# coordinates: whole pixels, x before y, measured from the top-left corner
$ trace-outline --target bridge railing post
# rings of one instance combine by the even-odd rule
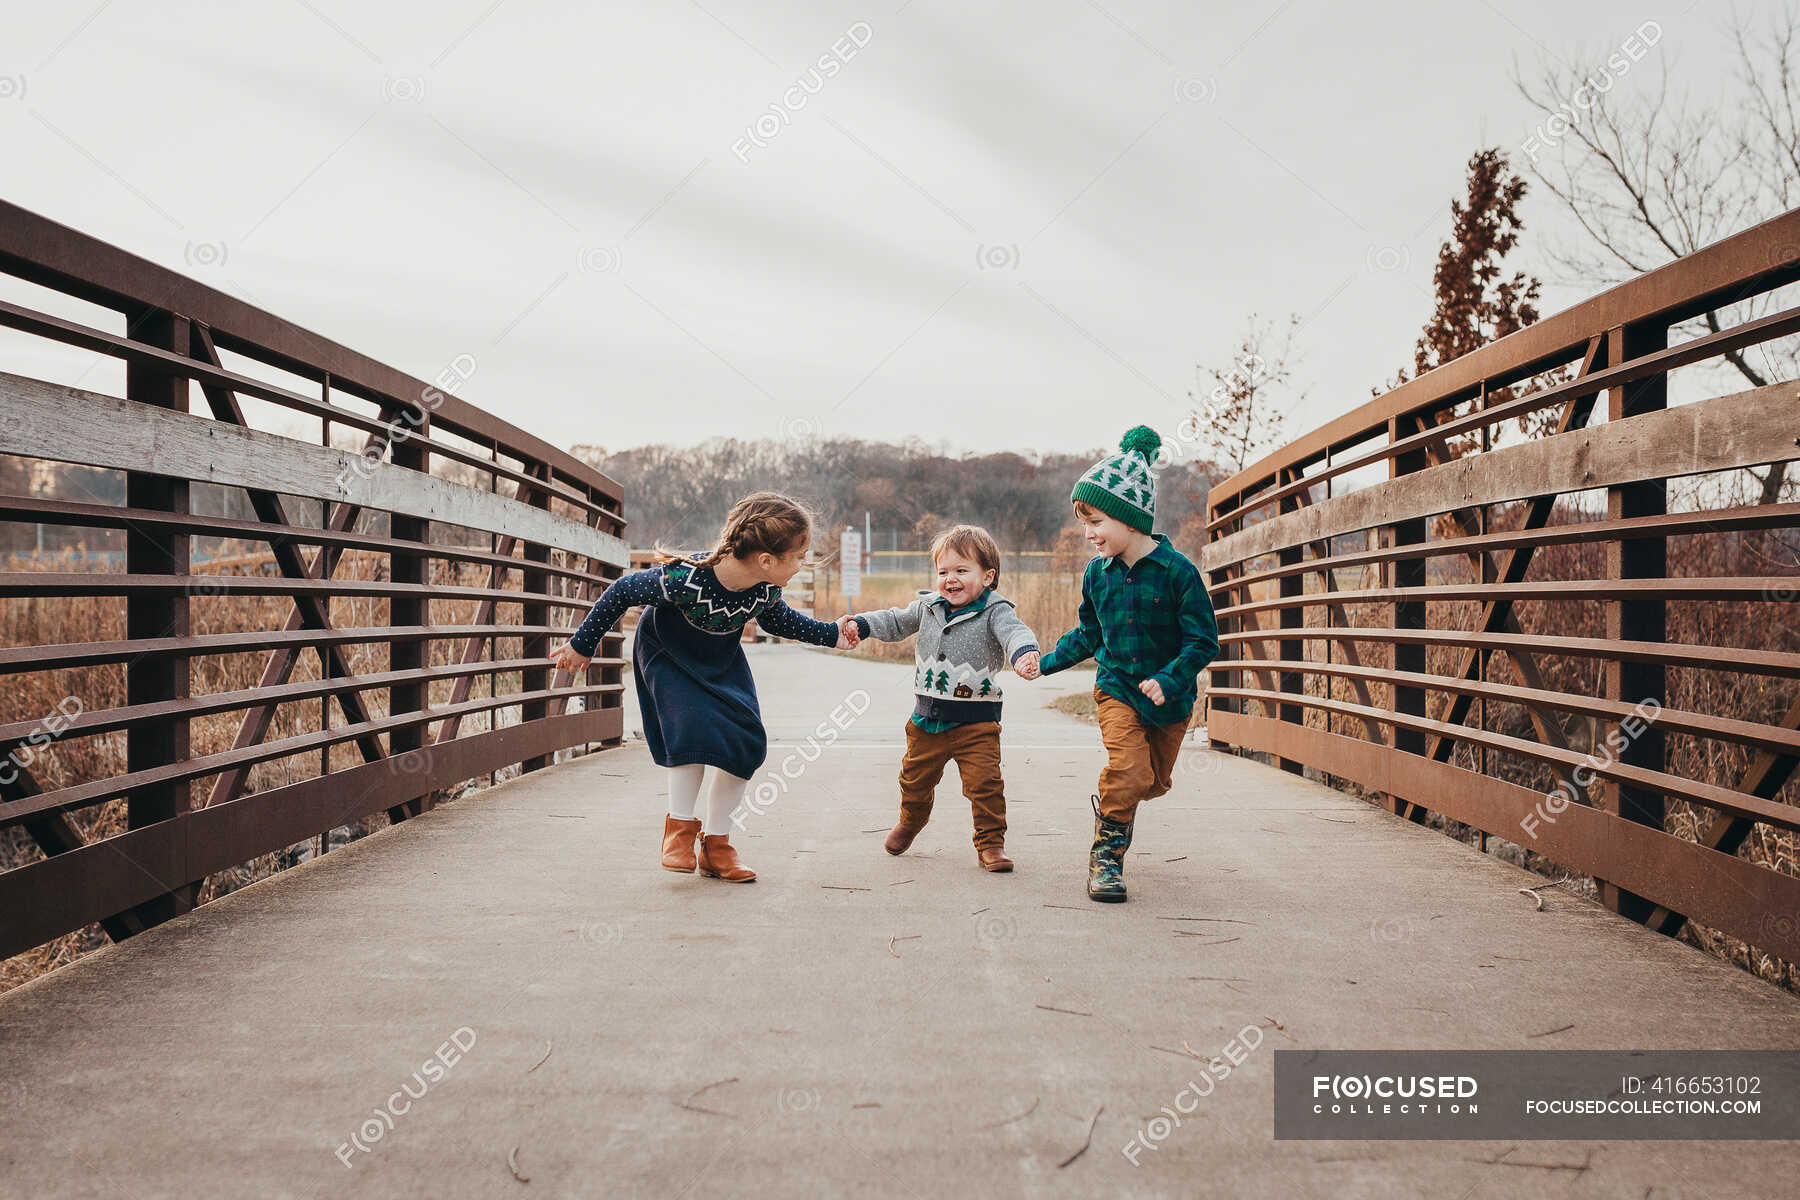
[[[1612,641],[1664,642],[1666,638],[1666,601],[1660,593],[1608,599],[1604,604],[1606,637]],[[1666,703],[1666,670],[1663,664],[1612,656],[1605,662],[1604,695],[1607,700],[1633,705],[1652,698],[1660,705]],[[1667,538],[1659,536],[1609,540],[1605,545],[1605,575],[1610,580],[1668,577]],[[1616,780],[1602,778],[1599,790],[1600,807],[1616,816],[1663,830],[1666,802],[1661,792],[1631,787]],[[1667,478],[1652,478],[1607,488],[1608,520],[1661,516],[1667,513]],[[1660,373],[1606,390],[1609,423],[1667,408],[1667,374]],[[1608,362],[1619,363],[1666,348],[1668,341],[1667,323],[1647,321],[1614,328],[1607,334]],[[1661,727],[1653,721],[1618,752],[1621,763],[1660,773],[1665,769],[1665,743]],[[1653,902],[1604,880],[1598,880],[1601,901],[1621,915],[1643,922],[1656,907]]]
[[[522,658],[539,660],[542,665],[526,667],[521,673],[521,688],[526,693],[546,690],[550,685],[552,670],[547,660],[551,647],[549,634],[527,632],[522,639]],[[544,594],[548,589],[551,577],[547,571],[527,565],[522,572],[522,587],[527,594]],[[542,601],[531,601],[523,604],[522,623],[528,627],[547,625],[552,609]],[[527,540],[523,548],[523,557],[527,564],[549,564],[550,547],[542,543]],[[520,716],[521,723],[544,719],[549,710],[549,702],[544,699],[522,702]],[[534,771],[550,764],[552,757],[544,754],[523,760],[520,765],[521,774]],[[551,493],[546,488],[533,491],[527,500],[533,507],[551,509]],[[551,470],[546,463],[527,463],[527,471],[549,482]]]
[[[614,630],[602,638],[598,658],[590,663],[585,682],[590,685],[599,684],[610,689],[600,695],[598,707],[605,709],[623,709],[622,662],[623,632]],[[616,537],[623,537],[625,529],[623,522],[610,516],[597,505],[594,522],[600,528]],[[588,569],[592,576],[602,577],[604,564],[589,557]],[[607,582],[597,582],[591,586],[589,599],[597,599]],[[602,744],[612,746],[622,744],[622,732],[620,737],[606,739]],[[623,567],[612,570],[613,577],[623,573]],[[590,496],[597,502],[601,498],[590,490]]]
[[[1284,599],[1298,598],[1305,593],[1305,575],[1299,571],[1280,577],[1278,594]],[[1279,689],[1284,693],[1303,694],[1305,690],[1304,674],[1298,669],[1281,671]],[[1305,608],[1297,603],[1280,609],[1280,626],[1285,629],[1298,629],[1304,626]],[[1289,637],[1279,642],[1279,656],[1283,661],[1298,662],[1304,659],[1304,641]],[[1302,563],[1305,551],[1303,544],[1295,543],[1283,547],[1278,554],[1278,563],[1285,568]],[[1305,710],[1301,705],[1284,703],[1279,706],[1279,719],[1287,724],[1300,725],[1305,722]],[[1298,465],[1281,469],[1277,477],[1278,486],[1293,484],[1302,479],[1303,471]],[[1303,775],[1306,765],[1301,761],[1280,756],[1277,763],[1283,771]],[[1284,497],[1279,506],[1282,513],[1297,512],[1302,505],[1302,493]]]
[[[190,723],[184,712],[132,722],[126,729],[126,770],[133,773],[186,762],[190,754]],[[126,702],[131,705],[188,700],[192,665],[186,652],[139,656],[126,663]],[[128,639],[188,638],[190,634],[190,595],[185,591],[134,591],[126,597]],[[190,575],[190,537],[184,532],[133,525],[125,530],[127,575]],[[187,413],[191,404],[189,379],[136,360],[126,370],[127,399],[172,412]],[[177,818],[189,809],[191,784],[184,779],[137,786],[127,796],[127,828],[133,830]],[[134,470],[126,472],[126,507],[178,515],[190,513],[190,485],[188,479]],[[141,342],[179,355],[187,352],[190,325],[185,318],[163,310],[141,309],[129,313],[128,330]],[[181,878],[168,892],[139,906],[133,915],[147,927],[191,910],[198,893],[197,883]]]
[[[430,521],[396,512],[389,517],[392,537],[420,545],[420,550],[393,549],[389,556],[391,580],[397,584],[423,585],[429,581],[429,557],[422,551],[430,532]],[[413,405],[395,420],[420,421],[407,440],[396,439],[391,451],[393,465],[429,474],[430,456],[423,444],[430,431],[430,413],[421,405]],[[389,605],[390,626],[425,626],[430,624],[430,597],[418,592],[393,596]],[[421,670],[430,664],[431,640],[420,637],[390,641],[390,668],[396,671]],[[428,706],[428,684],[422,681],[399,683],[389,686],[389,716],[416,712]],[[389,736],[389,755],[391,759],[414,753],[427,754],[427,725],[418,724],[392,730]],[[417,791],[395,797],[389,808],[390,818],[417,815],[430,805],[430,786],[420,786]],[[398,783],[427,785],[431,774],[425,770],[399,769],[391,777]]]
[[[1208,712],[1209,746],[1219,750],[1227,749],[1230,744],[1217,736],[1218,723],[1210,719],[1212,713],[1243,712],[1248,704],[1217,694],[1218,688],[1240,688],[1242,673],[1229,665],[1246,653],[1240,643],[1222,640],[1219,653],[1208,669]],[[1208,572],[1209,586],[1215,593],[1228,598],[1220,607],[1242,600],[1236,592],[1219,592],[1243,571],[1241,565],[1234,563]],[[1242,503],[1240,493],[1213,501],[1208,509],[1209,525]],[[1221,635],[1238,631],[1242,626],[1241,618],[1230,615],[1220,618],[1218,631]],[[1231,530],[1225,526],[1211,528],[1209,539],[1215,541],[1225,538]]]
[[[1423,587],[1427,579],[1427,558],[1421,557],[1396,558],[1389,567],[1392,589]],[[1427,693],[1423,687],[1390,683],[1390,709],[1396,713],[1421,717],[1427,714]],[[1423,674],[1426,670],[1427,648],[1424,643],[1395,640],[1392,652],[1393,671]],[[1392,604],[1394,629],[1401,631],[1424,630],[1427,626],[1427,605],[1421,601],[1397,601]],[[1390,461],[1390,479],[1425,470],[1430,465],[1427,450],[1422,446],[1393,455]],[[1397,547],[1425,543],[1428,521],[1420,516],[1391,524],[1393,544]],[[1393,748],[1402,753],[1424,755],[1426,738],[1420,730],[1395,726]],[[1388,433],[1390,445],[1421,430],[1423,422],[1417,414],[1390,418]],[[1390,808],[1417,821],[1424,820],[1425,809],[1389,796]]]

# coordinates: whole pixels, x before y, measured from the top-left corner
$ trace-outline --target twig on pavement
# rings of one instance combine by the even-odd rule
[[[731,1077],[705,1085],[691,1093],[688,1097],[679,1103],[678,1107],[692,1111],[732,1118],[731,1114],[696,1105],[691,1102],[705,1092],[714,1088],[738,1081],[738,1077]]]
[[[1084,1154],[1091,1145],[1092,1137],[1099,1116],[1104,1110],[1103,1103],[1096,1111],[1090,1123],[1083,1145],[1067,1158],[1058,1164],[1059,1169],[1065,1168]]]
[[[997,1122],[976,1127],[977,1130],[985,1130],[999,1128],[1022,1119],[1035,1111],[1041,1102],[1041,1097],[1035,1096],[1032,1102],[1027,1109],[1013,1116]]]

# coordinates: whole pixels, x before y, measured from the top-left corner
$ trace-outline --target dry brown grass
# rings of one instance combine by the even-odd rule
[[[1667,611],[1667,640],[1695,645],[1791,651],[1800,649],[1800,634],[1779,603],[1670,602]],[[1793,695],[1792,682],[1766,676],[1707,670],[1669,668],[1663,701],[1668,707],[1778,725]],[[1668,571],[1674,577],[1784,574],[1793,571],[1794,550],[1772,536],[1740,538],[1711,534],[1670,539]],[[1667,771],[1690,779],[1735,789],[1755,755],[1740,744],[1671,734],[1666,738]],[[1596,600],[1515,604],[1522,630],[1560,636],[1605,637],[1605,606]],[[1716,930],[1689,924],[1681,938],[1789,990],[1800,991],[1800,969]],[[1606,576],[1603,545],[1551,545],[1536,552],[1527,579],[1592,579]],[[1544,687],[1576,696],[1604,695],[1604,662],[1598,659],[1534,654]],[[1784,875],[1799,875],[1800,836],[1759,823],[1737,856]],[[1549,767],[1513,755],[1489,752],[1486,773],[1536,791],[1549,792],[1557,785]],[[1492,830],[1509,844],[1493,847],[1510,861],[1558,879],[1572,876],[1575,891],[1594,896],[1592,881]],[[1584,754],[1601,745],[1610,724],[1578,711],[1551,714],[1573,749]],[[1387,708],[1392,699],[1387,685],[1371,684],[1365,698],[1345,679],[1307,676],[1308,694]],[[1714,819],[1713,810],[1672,799],[1666,803],[1665,831],[1693,842]],[[1488,703],[1484,728],[1525,740],[1539,740],[1529,712],[1518,704]],[[1428,604],[1428,625],[1434,629],[1474,629],[1481,613],[1476,601]],[[1305,719],[1310,726],[1353,737],[1367,737],[1359,719],[1309,710]],[[1430,583],[1468,582],[1475,577],[1467,559],[1433,558]],[[1351,605],[1345,614],[1353,625],[1388,626],[1393,615],[1389,605]],[[1461,664],[1460,650],[1429,646],[1425,670],[1453,676]],[[1364,666],[1393,667],[1393,647],[1363,642],[1354,646]],[[1479,831],[1434,814],[1431,823],[1469,845],[1483,844]],[[1494,654],[1489,679],[1520,684],[1506,653]],[[1382,585],[1376,576],[1345,572],[1337,579],[1340,589]],[[1456,765],[1478,770],[1476,750],[1464,744],[1454,752]],[[1774,799],[1800,804],[1800,777],[1794,777]],[[1328,642],[1303,642],[1305,659],[1324,661]],[[1430,714],[1441,714],[1446,697],[1432,694]],[[1321,610],[1308,609],[1307,624],[1325,624]],[[1380,799],[1342,781],[1332,781],[1375,802]],[[1307,578],[1308,592],[1323,590],[1316,576]],[[1342,647],[1333,647],[1334,661],[1346,662]],[[1472,705],[1469,722],[1475,724],[1480,712]],[[1272,642],[1255,653],[1274,654]]]
[[[116,597],[0,598],[0,624],[6,645],[23,646],[123,639],[126,633],[125,600]],[[126,696],[124,663],[10,676],[0,706],[0,722],[40,719],[73,695],[87,712],[124,705]],[[119,733],[59,740],[39,749],[28,769],[44,791],[126,772],[126,735]],[[293,604],[287,597],[194,595],[189,606],[192,635],[282,629]],[[0,963],[0,992],[108,943],[99,925],[92,925]],[[196,696],[256,687],[267,655],[261,651],[192,658],[190,690]],[[312,857],[317,846],[310,840],[262,856],[204,880],[198,897],[202,904]],[[245,791],[264,791],[318,776],[323,767],[317,750],[261,763],[251,769]],[[190,723],[190,753],[197,758],[232,748],[243,712],[195,717]],[[338,627],[378,627],[389,623],[387,598],[338,596],[329,602],[331,622]],[[322,715],[318,699],[278,705],[265,743],[320,730]],[[117,800],[67,815],[84,840],[94,841],[125,832],[125,804]],[[195,567],[195,574],[276,574],[273,557],[266,550],[216,559]],[[21,828],[0,830],[0,872],[43,859],[42,853]],[[333,577],[342,580],[388,579],[387,555],[352,551],[344,556]],[[90,569],[78,553],[9,558],[4,570],[65,571]],[[478,600],[431,600],[429,622],[450,625],[474,623]],[[390,669],[387,644],[345,646],[351,671],[365,673]],[[434,583],[487,587],[487,567],[436,562]],[[463,736],[513,722],[516,711],[466,715],[459,730]],[[383,812],[332,832],[332,846],[355,839],[389,823]],[[430,666],[460,661],[461,641],[430,642]],[[339,771],[363,761],[351,742],[331,747],[329,768]],[[371,689],[358,693],[372,718],[388,715],[387,690]],[[298,658],[290,680],[319,679],[318,656],[309,651]],[[212,795],[213,776],[190,784],[190,802],[202,807]],[[450,701],[454,680],[431,682],[428,704],[441,705]],[[520,658],[522,638],[498,638],[495,658]],[[519,622],[523,603],[500,602],[495,622]],[[498,676],[499,695],[521,689],[518,672]],[[334,727],[347,723],[334,701],[329,720]],[[486,683],[476,680],[470,699],[491,694]],[[513,571],[504,587],[518,591],[521,578]]]
[[[1092,724],[1098,724],[1098,705],[1091,692],[1084,691],[1058,696],[1051,703],[1049,707]]]

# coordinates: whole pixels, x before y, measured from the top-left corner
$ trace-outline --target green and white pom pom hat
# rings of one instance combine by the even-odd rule
[[[1129,430],[1121,440],[1119,453],[1102,458],[1079,479],[1071,494],[1071,501],[1083,502],[1142,532],[1150,533],[1154,521],[1155,499],[1155,479],[1152,468],[1161,446],[1161,438],[1151,427],[1139,425]]]

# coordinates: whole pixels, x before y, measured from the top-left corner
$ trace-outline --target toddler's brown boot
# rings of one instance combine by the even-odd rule
[[[923,826],[910,824],[903,818],[888,834],[884,842],[884,849],[891,855],[900,855],[909,848]]]

